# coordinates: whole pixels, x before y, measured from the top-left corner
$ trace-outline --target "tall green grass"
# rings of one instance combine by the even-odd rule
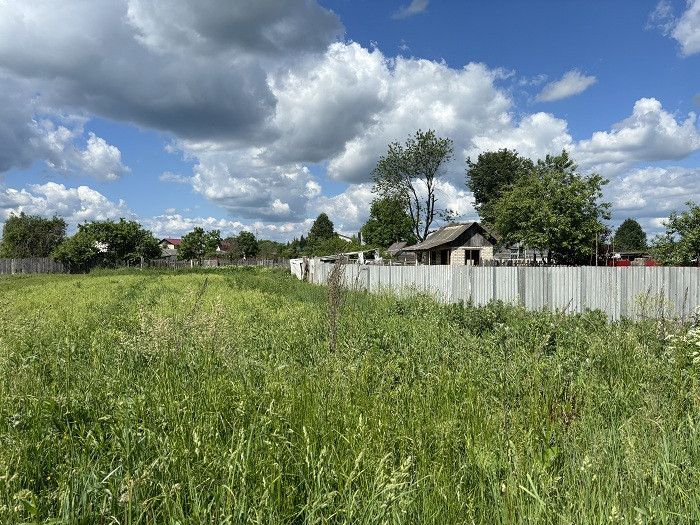
[[[404,299],[347,293],[339,310],[335,352],[329,351],[327,291],[274,271],[242,269],[226,271],[105,273],[87,276],[45,276],[0,279],[0,522],[103,523],[359,523],[700,523],[700,364],[693,360],[695,340],[676,326],[660,323],[609,323],[598,313],[566,317],[497,304],[484,308],[439,305],[424,296]]]

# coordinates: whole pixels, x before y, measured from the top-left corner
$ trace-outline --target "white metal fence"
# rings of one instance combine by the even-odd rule
[[[659,317],[688,319],[700,305],[700,268],[674,267],[512,267],[395,266],[344,265],[345,281],[348,286],[373,292],[385,290],[401,293],[413,291],[425,292],[444,302],[472,302],[479,306],[495,300],[518,304],[533,310],[547,309],[572,313],[598,309],[604,311],[611,319]],[[309,277],[312,282],[324,284],[333,265],[312,259],[309,268]]]

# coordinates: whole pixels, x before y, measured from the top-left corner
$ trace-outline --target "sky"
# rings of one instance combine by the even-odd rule
[[[584,173],[599,173],[609,180],[604,198],[613,204],[612,227],[629,217],[636,218],[650,235],[662,231],[664,219],[690,199],[700,203],[700,129],[696,115],[700,108],[700,0],[531,0],[527,2],[466,0],[274,0],[174,0],[166,4],[155,0],[0,0],[0,223],[16,212],[65,217],[71,231],[83,221],[125,218],[137,220],[160,237],[180,236],[198,225],[230,236],[246,229],[265,239],[289,240],[307,232],[317,214],[327,212],[339,232],[353,234],[365,222],[372,197],[372,169],[391,141],[403,141],[418,129],[431,129],[454,142],[454,157],[445,167],[438,194],[439,203],[460,213],[460,220],[478,219],[465,180],[466,157],[506,147],[534,159],[568,150]]]

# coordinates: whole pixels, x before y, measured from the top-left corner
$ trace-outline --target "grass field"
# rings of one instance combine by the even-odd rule
[[[329,349],[328,290],[297,281],[280,272],[249,269],[171,273],[107,273],[84,276],[2,277],[0,290],[0,522],[103,523],[438,523],[700,523],[700,336],[660,322],[610,324],[597,313],[568,317],[496,305],[485,308],[437,305],[423,296],[405,299],[346,293],[340,307],[335,352]]]

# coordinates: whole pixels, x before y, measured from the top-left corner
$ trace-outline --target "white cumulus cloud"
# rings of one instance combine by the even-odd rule
[[[656,27],[665,35],[670,37],[676,40],[680,46],[680,51],[683,56],[689,56],[694,54],[700,52],[700,0],[686,0],[686,9],[678,17],[674,13],[673,6],[666,0],[661,0],[657,5],[650,15],[647,27]]]
[[[4,220],[11,214],[27,213],[48,217],[55,215],[63,217],[70,226],[74,228],[81,223],[93,220],[103,220],[125,218],[130,218],[135,215],[128,209],[124,200],[112,201],[97,191],[87,186],[80,186],[72,188],[53,182],[48,182],[44,184],[33,184],[21,189],[9,188],[0,188],[0,220]]]
[[[543,101],[555,101],[567,98],[581,93],[597,82],[596,76],[586,75],[577,70],[572,70],[565,73],[559,80],[546,84],[538,95],[536,100]]]
[[[681,159],[700,149],[700,133],[696,124],[697,119],[696,114],[692,112],[683,120],[679,121],[671,114],[664,110],[660,102],[653,98],[642,98],[635,102],[632,114],[624,120],[613,125],[610,131],[600,131],[593,133],[590,139],[582,140],[574,146],[574,154],[582,163],[600,170],[613,172],[633,164],[646,161],[671,160]]]
[[[423,12],[427,9],[430,0],[411,0],[410,3],[399,8],[392,16],[393,18],[398,19],[406,18]]]

